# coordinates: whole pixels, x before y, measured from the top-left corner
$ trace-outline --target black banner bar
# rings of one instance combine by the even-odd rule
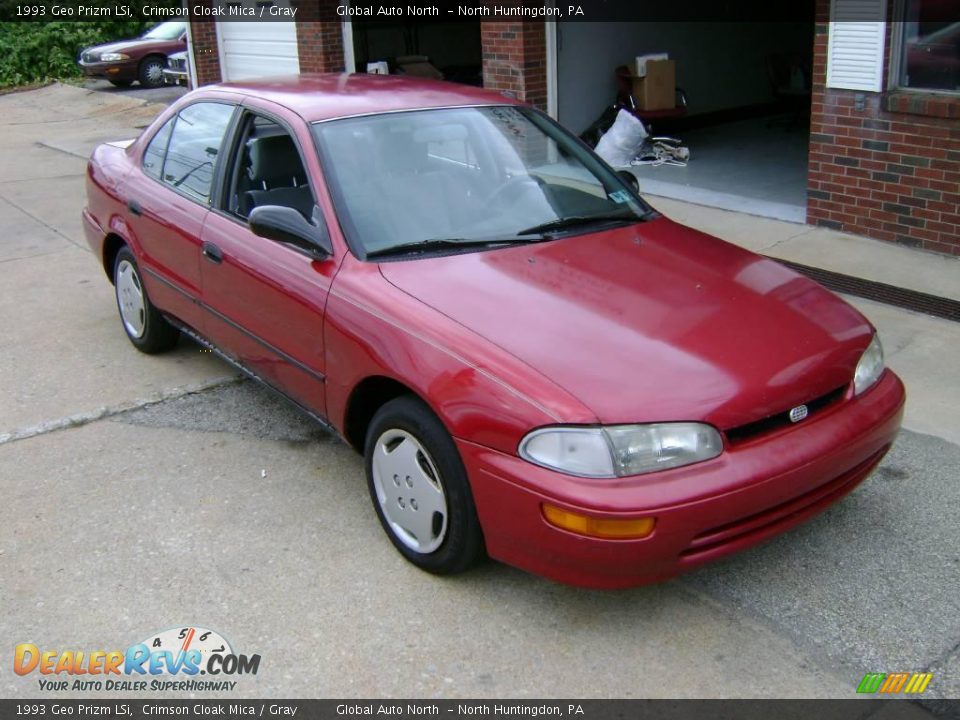
[[[118,718],[122,720],[140,720],[146,718],[296,718],[300,720],[358,720],[362,718],[417,720],[424,718],[492,718],[502,720],[561,718],[565,720],[754,720],[808,720],[819,717],[867,719],[874,716],[886,720],[915,720],[924,716],[954,718],[960,717],[960,700],[945,700],[921,703],[904,699],[798,700],[393,700],[144,700],[113,699],[109,700],[38,699],[34,700],[0,700],[0,716],[6,720],[17,718]]]
[[[0,22],[149,21],[189,19],[195,22],[288,22],[293,21],[352,22],[544,22],[617,22],[640,21],[716,22],[813,22],[818,8],[815,0],[796,2],[772,2],[768,0],[685,0],[678,2],[658,0],[423,0],[261,0],[0,0]],[[857,3],[847,3],[831,19],[836,22],[896,20],[883,12],[859,10]],[[950,3],[934,3],[925,12],[926,21],[957,21]]]

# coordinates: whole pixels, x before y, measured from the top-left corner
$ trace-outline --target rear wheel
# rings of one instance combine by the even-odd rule
[[[162,315],[152,304],[143,285],[138,266],[132,252],[126,246],[118,251],[114,266],[114,283],[118,308],[124,330],[133,345],[142,352],[149,354],[161,353],[175,347],[179,338],[179,331],[167,322]]]
[[[148,88],[155,88],[164,84],[163,74],[164,64],[164,58],[153,56],[144,59],[140,64],[139,73],[139,80],[141,85]]]
[[[482,535],[465,469],[453,440],[441,422],[423,402],[413,396],[404,396],[386,403],[375,415],[368,430],[365,446],[365,461],[370,495],[381,523],[392,543],[405,558],[422,569],[435,574],[452,574],[465,571],[483,555]]]

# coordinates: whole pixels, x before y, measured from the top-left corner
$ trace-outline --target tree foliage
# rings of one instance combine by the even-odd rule
[[[93,22],[71,21],[52,21],[48,22],[0,22],[0,87],[5,87],[42,82],[53,79],[63,79],[81,76],[77,61],[80,50],[92,45],[139,36],[155,23],[139,21],[107,21]]]

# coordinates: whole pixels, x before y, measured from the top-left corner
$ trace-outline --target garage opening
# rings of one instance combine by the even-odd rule
[[[397,73],[439,78],[476,86],[482,86],[482,59],[480,22],[418,20],[412,21],[353,19],[352,26],[355,64],[358,72],[367,72],[368,65],[383,64],[391,74]]]
[[[654,113],[645,121],[652,134],[678,137],[691,153],[687,164],[643,164],[630,166],[644,193],[799,222],[805,221],[809,134],[811,69],[814,38],[814,8],[811,2],[808,20],[785,22],[653,22],[559,24],[557,29],[558,119],[577,133],[583,133],[613,105],[618,93],[617,67],[626,65],[633,75],[636,56],[665,53],[673,62],[675,85],[684,92],[675,96],[675,112]]]

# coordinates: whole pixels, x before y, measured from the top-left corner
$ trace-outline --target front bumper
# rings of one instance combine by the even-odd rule
[[[104,62],[100,62],[88,63],[81,60],[78,64],[84,74],[89,77],[98,77],[110,80],[125,81],[131,81],[136,80],[138,76],[136,61]]]
[[[188,75],[186,71],[176,70],[167,68],[162,71],[165,84],[170,85],[188,85]]]
[[[769,539],[821,512],[853,490],[878,464],[891,445],[900,427],[905,397],[903,384],[889,369],[875,386],[858,398],[847,399],[801,423],[727,448],[721,456],[703,463],[647,475],[609,480],[590,480],[564,475],[531,464],[519,458],[459,439],[457,443],[467,469],[489,555],[501,561],[561,582],[585,587],[621,588],[662,580]],[[552,526],[543,518],[543,503],[602,518],[657,518],[653,534],[641,540],[606,540],[581,536]]]

